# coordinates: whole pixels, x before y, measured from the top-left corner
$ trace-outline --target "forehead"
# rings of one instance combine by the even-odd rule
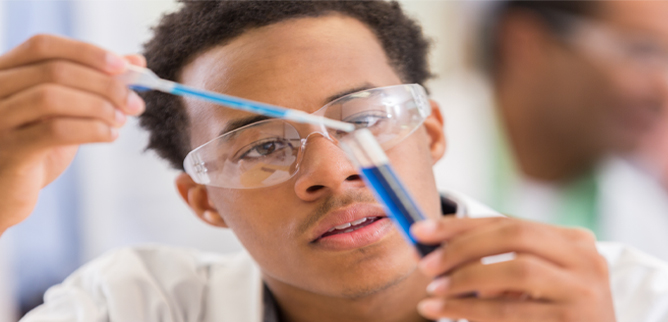
[[[664,38],[668,37],[668,1],[655,1],[637,0],[635,1],[600,1],[601,9],[600,13],[604,19],[623,27],[639,32],[643,32],[658,37]]]
[[[183,69],[180,81],[192,86],[267,103],[312,112],[324,105],[327,98],[342,92],[368,84],[375,86],[384,86],[400,84],[400,79],[388,62],[386,55],[375,35],[362,23],[355,19],[339,15],[330,15],[321,17],[293,19],[248,31],[224,45],[215,47],[201,54]],[[194,147],[215,137],[227,122],[250,114],[228,109],[186,98],[186,108],[191,121],[191,141]]]

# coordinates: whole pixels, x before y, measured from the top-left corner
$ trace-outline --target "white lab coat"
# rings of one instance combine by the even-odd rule
[[[21,322],[106,322],[262,322],[263,310],[262,293],[263,285],[259,268],[246,252],[230,255],[222,255],[181,248],[153,245],[141,247],[126,248],[111,252],[85,265],[59,285],[53,287],[45,294],[45,304],[28,313]],[[668,264],[621,244],[601,243],[597,246],[600,252],[608,261],[617,322],[668,322]],[[473,217],[497,216],[496,212],[460,194],[449,193],[446,195],[458,204],[458,215]]]

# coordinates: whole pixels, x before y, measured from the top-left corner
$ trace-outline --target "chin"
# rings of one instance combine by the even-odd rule
[[[370,296],[388,289],[400,283],[416,272],[419,259],[414,249],[397,234],[396,239],[388,240],[381,245],[375,245],[371,247],[360,248],[321,271],[322,277],[319,289],[331,296],[353,299],[358,299]]]

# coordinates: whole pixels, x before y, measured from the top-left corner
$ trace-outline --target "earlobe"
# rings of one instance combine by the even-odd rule
[[[180,173],[177,177],[175,181],[178,191],[181,196],[197,216],[199,218],[208,224],[217,227],[227,228],[228,226],[208,198],[208,193],[205,186],[195,183],[189,175],[185,173]]]
[[[432,158],[432,165],[434,164],[442,158],[446,149],[446,141],[444,133],[444,121],[438,103],[430,99],[431,110],[432,108],[431,115],[425,120],[424,124],[429,140],[429,147]]]

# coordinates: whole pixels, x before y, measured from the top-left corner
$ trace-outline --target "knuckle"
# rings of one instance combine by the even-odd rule
[[[470,285],[472,281],[473,282],[476,280],[471,276],[473,275],[468,272],[468,270],[457,270],[450,275],[449,278],[450,279],[449,286],[450,289],[456,290],[465,285]]]
[[[535,265],[530,261],[526,259],[521,258],[517,258],[517,259],[513,261],[513,265],[510,265],[511,269],[510,273],[513,278],[518,281],[526,281],[530,280],[535,272]]]
[[[520,242],[525,241],[529,241],[531,230],[526,225],[519,221],[509,221],[503,229],[503,232],[506,237],[520,241]]]
[[[582,228],[572,228],[568,229],[570,232],[570,237],[575,240],[579,242],[589,244],[593,244],[596,242],[596,238],[592,231]]]
[[[46,124],[44,128],[46,133],[45,134],[54,139],[61,139],[67,136],[69,130],[67,124],[63,121],[56,119],[52,119],[54,120],[49,120]]]
[[[29,51],[38,56],[42,56],[46,55],[49,51],[52,43],[54,39],[53,36],[45,34],[37,34],[28,39],[26,45]]]
[[[67,64],[62,62],[53,62],[46,65],[44,73],[48,79],[53,82],[64,82],[69,75],[69,70]]]
[[[46,111],[51,110],[59,106],[60,99],[59,91],[57,87],[52,85],[40,85],[36,90],[34,99],[36,107],[41,110]]]
[[[440,263],[446,262],[446,259],[453,260],[457,260],[461,254],[467,254],[466,247],[467,245],[457,240],[445,244],[448,246],[442,247],[443,251],[440,259]]]

